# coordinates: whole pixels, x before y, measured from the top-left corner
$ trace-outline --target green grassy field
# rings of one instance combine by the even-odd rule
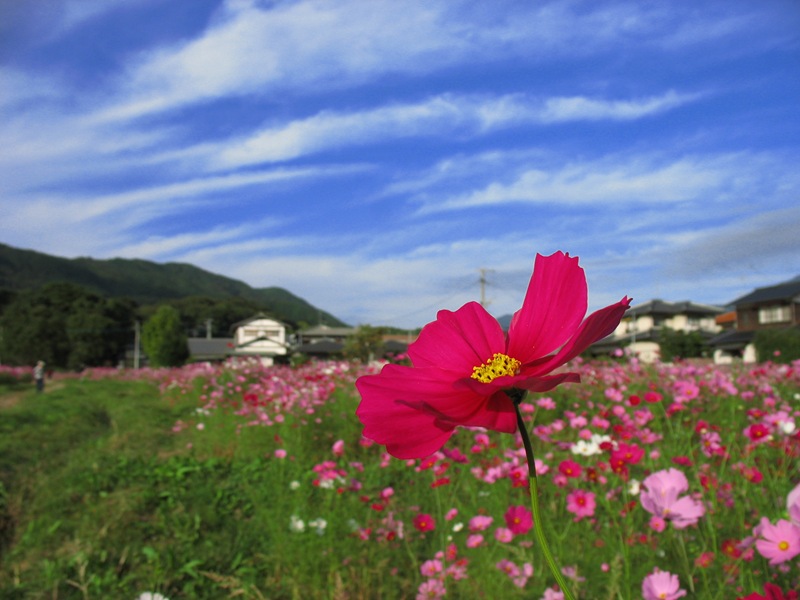
[[[3,483],[0,591],[1,598],[126,598],[148,589],[187,598],[299,598],[334,597],[348,571],[365,587],[364,598],[385,575],[379,569],[354,562],[337,577],[327,568],[306,568],[318,556],[329,562],[344,560],[340,545],[332,546],[332,536],[303,536],[301,545],[289,538],[286,515],[315,509],[324,515],[329,507],[321,494],[292,493],[290,482],[308,476],[296,462],[268,460],[268,450],[274,446],[273,436],[258,428],[245,429],[237,436],[235,419],[221,420],[190,442],[170,431],[174,423],[197,409],[196,396],[177,396],[165,402],[154,383],[109,380],[96,381],[67,381],[42,395],[7,390],[5,406],[0,413],[0,479]],[[348,597],[359,597],[350,580]]]
[[[158,592],[171,600],[241,598],[353,600],[423,598],[451,598],[541,598],[554,583],[529,534],[500,539],[508,507],[529,505],[518,441],[511,435],[460,430],[441,453],[421,462],[389,459],[381,446],[366,444],[354,412],[358,402],[353,385],[358,369],[334,373],[322,366],[305,370],[220,370],[204,374],[176,371],[138,379],[113,376],[57,379],[38,396],[29,382],[0,381],[0,597],[4,599],[136,599],[142,592]],[[757,591],[769,580],[788,590],[800,581],[797,558],[772,566],[750,546],[740,546],[761,518],[786,520],[786,494],[799,482],[800,438],[790,427],[800,416],[797,370],[774,367],[731,373],[690,367],[645,370],[610,364],[582,366],[584,384],[559,388],[552,395],[551,407],[532,397],[527,417],[544,470],[540,477],[546,533],[579,598],[621,600],[640,597],[643,578],[657,567],[677,574],[689,598],[721,600]],[[687,474],[690,495],[705,506],[703,517],[689,527],[655,530],[634,489],[648,474],[676,466]],[[573,450],[591,431],[643,450],[637,461],[615,467],[607,450],[581,454]],[[582,490],[593,495],[597,506],[587,518],[578,518],[568,509],[568,494]],[[581,477],[567,479],[559,475],[564,462],[580,465]],[[650,405],[639,398],[656,389],[664,400]],[[709,432],[718,433],[722,450],[709,450]],[[476,526],[474,517],[493,520],[492,528]],[[432,522],[428,530],[415,520],[422,515]],[[756,425],[770,434],[755,440]],[[534,576],[518,577],[525,564]]]

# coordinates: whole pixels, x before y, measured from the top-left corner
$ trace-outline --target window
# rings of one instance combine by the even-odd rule
[[[770,307],[764,307],[759,309],[758,316],[758,320],[759,324],[765,324],[787,322],[791,320],[790,307],[788,306],[772,306]]]

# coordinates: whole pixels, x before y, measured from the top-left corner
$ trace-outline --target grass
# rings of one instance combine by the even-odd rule
[[[332,545],[332,539],[347,539],[351,532],[345,523],[333,519],[324,538],[313,534],[287,540],[287,514],[326,515],[333,510],[331,493],[306,485],[306,491],[291,493],[291,481],[309,482],[308,465],[270,459],[267,452],[274,448],[275,438],[259,428],[246,428],[236,433],[241,420],[229,415],[203,431],[177,437],[170,429],[177,420],[196,413],[198,397],[175,395],[165,402],[155,383],[107,380],[65,382],[63,386],[40,396],[30,392],[2,413],[0,425],[0,479],[5,487],[4,525],[2,533],[0,589],[1,598],[87,598],[132,597],[144,590],[158,591],[172,598],[286,598],[343,597],[347,579],[347,598],[368,597],[387,579],[379,565],[368,564],[368,552],[353,560],[352,548]],[[313,439],[295,427],[310,451],[331,443],[332,431]],[[314,569],[308,570],[309,555],[319,556]],[[394,598],[408,597],[410,590],[400,588]]]
[[[438,574],[452,598],[539,598],[551,581],[529,534],[501,544],[492,535],[510,506],[530,506],[525,482],[514,481],[514,467],[521,466],[516,437],[491,433],[486,446],[476,447],[475,432],[459,431],[442,453],[425,462],[387,459],[381,447],[362,443],[353,384],[359,370],[334,373],[319,367],[276,371],[225,369],[210,372],[172,371],[136,379],[113,377],[61,379],[39,395],[12,382],[0,391],[0,599],[135,598],[144,591],[159,592],[171,600],[228,598],[340,600],[413,598],[426,578],[420,570],[439,553],[445,565],[463,570]],[[798,444],[789,436],[754,445],[742,432],[745,427],[781,410],[800,424],[800,412],[790,407],[800,391],[796,375],[776,367],[731,373],[691,368],[630,369],[614,364],[583,367],[584,385],[566,386],[551,394],[557,408],[529,412],[535,452],[551,470],[540,477],[547,534],[559,562],[587,580],[574,582],[579,598],[621,600],[638,597],[642,579],[656,567],[676,573],[690,597],[724,599],[758,590],[768,580],[788,588],[800,582],[796,560],[781,572],[758,555],[732,552],[728,542],[744,540],[761,517],[785,519],[785,495],[798,481]],[[693,494],[706,505],[706,516],[690,528],[652,531],[630,483],[671,466],[679,455]],[[588,428],[643,447],[646,455],[625,474],[611,471],[607,454],[577,457],[569,451],[581,427],[570,425],[574,416],[586,416]],[[576,487],[594,492],[597,500],[596,516],[576,521],[566,508],[566,495]],[[722,435],[726,455],[705,456],[696,431],[703,420]],[[535,576],[519,588],[497,565],[502,560],[532,564]],[[495,519],[481,544],[470,548],[468,521],[478,514]],[[557,483],[558,464],[568,458],[584,468],[580,479]],[[626,399],[656,389],[665,396],[662,403],[633,406]],[[437,522],[434,531],[418,532],[413,517],[425,513]],[[676,412],[669,403],[694,385],[698,394]],[[757,468],[763,479],[747,480],[737,464]],[[331,451],[337,439],[344,442],[344,454]],[[708,567],[696,562],[703,555],[714,555]]]

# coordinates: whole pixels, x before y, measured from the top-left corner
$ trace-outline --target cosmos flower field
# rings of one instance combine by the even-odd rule
[[[85,468],[84,508],[60,516],[81,524],[20,523],[3,557],[0,590],[34,598],[32,579],[45,577],[57,598],[132,597],[147,590],[171,598],[561,598],[533,539],[525,454],[518,436],[462,427],[440,451],[423,460],[398,460],[361,435],[355,379],[381,368],[345,362],[321,362],[292,367],[240,362],[154,371],[95,371],[64,383],[66,391],[113,384],[156,387],[151,406],[168,408],[148,432],[162,447],[124,457],[107,448]],[[630,359],[585,363],[579,359],[568,367],[581,374],[581,384],[566,384],[546,394],[530,394],[521,407],[533,440],[546,535],[576,598],[763,598],[766,585],[788,598],[800,587],[800,411],[800,364],[716,365],[690,362],[644,365]],[[48,575],[25,559],[25,526],[54,529]],[[63,538],[56,543],[59,529],[83,540],[83,580]],[[115,435],[127,426],[120,417]]]

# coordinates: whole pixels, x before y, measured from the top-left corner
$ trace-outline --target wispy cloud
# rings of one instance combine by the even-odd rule
[[[652,40],[669,33],[661,12],[637,3],[590,7],[576,12],[571,3],[551,2],[534,5],[505,6],[503,11],[490,11],[468,2],[436,0],[406,2],[349,0],[333,3],[315,0],[263,5],[257,2],[228,2],[199,38],[141,53],[118,80],[120,100],[107,107],[102,114],[106,119],[125,119],[199,102],[209,102],[221,97],[265,94],[283,91],[312,93],[362,84],[376,77],[418,75],[468,61],[482,62],[523,55],[536,57],[537,53],[579,55],[645,34]],[[552,106],[554,116],[576,107]],[[631,111],[630,107],[618,106],[612,110],[618,115]],[[597,113],[598,108],[589,104],[576,109]]]
[[[670,204],[701,199],[709,194],[721,201],[732,196],[742,197],[755,191],[759,182],[778,189],[780,183],[769,179],[776,177],[793,189],[796,184],[792,175],[784,170],[788,165],[784,156],[771,157],[742,154],[673,156],[656,154],[632,156],[626,155],[611,155],[592,160],[560,162],[552,155],[541,160],[543,167],[530,168],[511,165],[499,181],[496,173],[487,173],[488,182],[481,184],[472,181],[473,189],[443,197],[419,189],[417,193],[421,214],[514,203],[529,204],[555,203],[578,206],[596,204],[609,206],[621,203],[628,205]],[[448,174],[430,180],[437,190],[452,182]]]
[[[661,96],[634,100],[605,100],[582,97],[540,99],[522,94],[513,94],[496,97],[486,96],[441,95],[414,104],[396,104],[365,111],[344,113],[327,111],[283,125],[268,127],[243,140],[224,142],[218,152],[207,146],[206,151],[217,154],[215,161],[218,167],[227,168],[257,163],[286,160],[332,148],[348,147],[400,138],[455,135],[473,136],[522,124],[547,124],[557,122],[591,120],[630,120],[651,116],[692,101],[697,96],[670,91]]]
[[[701,96],[694,94],[678,94],[672,90],[661,96],[631,100],[620,100],[606,101],[583,97],[555,98],[547,100],[540,116],[540,120],[544,123],[587,120],[632,120],[660,113],[680,106]]]

